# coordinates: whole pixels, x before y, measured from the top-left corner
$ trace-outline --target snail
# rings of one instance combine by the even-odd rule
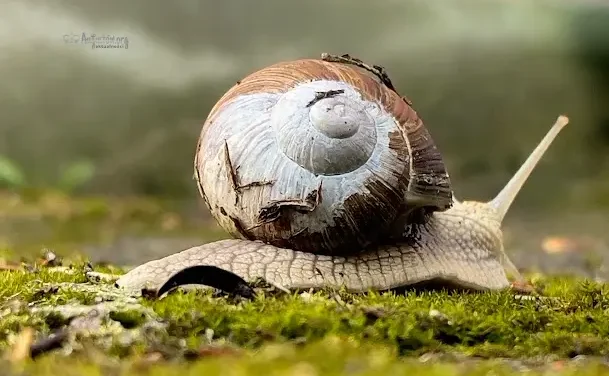
[[[302,59],[273,64],[250,74],[227,91],[212,108],[202,127],[194,159],[194,176],[200,194],[213,217],[232,238],[197,246],[137,266],[116,281],[118,287],[131,289],[154,288],[165,291],[172,286],[191,284],[215,285],[220,280],[233,287],[258,278],[289,290],[335,287],[357,292],[393,290],[427,283],[478,291],[504,289],[510,286],[510,279],[522,280],[522,276],[504,252],[501,227],[504,217],[530,174],[568,119],[562,114],[511,179],[495,198],[487,202],[460,201],[455,197],[444,161],[429,132],[409,100],[398,93],[384,69],[347,55],[338,56],[323,54],[320,59]]]

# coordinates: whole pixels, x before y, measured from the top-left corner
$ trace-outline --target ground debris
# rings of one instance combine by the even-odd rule
[[[0,258],[0,270],[9,271],[25,270],[24,269],[24,265],[22,264],[10,261],[3,258]]]
[[[587,366],[596,365],[605,371],[609,371],[609,359],[603,357],[585,356],[581,355],[570,359],[559,359],[551,355],[539,357],[512,358],[502,357],[489,358],[477,356],[473,356],[458,352],[430,352],[419,356],[418,361],[422,363],[438,363],[458,365],[467,369],[475,369],[476,367],[485,365],[488,369],[492,364],[497,368],[501,368],[519,373],[524,373],[535,372],[545,374],[551,374],[568,369],[576,370]]]
[[[383,307],[379,306],[365,306],[361,308],[369,322],[374,322],[382,318],[387,317],[389,313],[387,309]]]
[[[45,267],[45,270],[49,272],[56,273],[62,273],[72,275],[77,273],[77,269],[76,271],[72,266],[47,266],[49,267]],[[36,269],[34,269],[35,273]]]
[[[20,362],[30,357],[30,348],[34,340],[34,328],[26,327],[18,334],[13,345],[9,355],[9,360],[14,363],[16,362]]]
[[[59,287],[55,285],[47,285],[40,289],[39,289],[33,294],[32,299],[34,299],[34,301],[43,299],[50,296],[55,294],[59,291]]]
[[[92,271],[86,271],[85,274],[86,277],[89,282],[97,284],[101,283],[105,283],[114,282],[120,278],[121,276],[119,275],[104,273]]]
[[[55,294],[62,292],[81,293],[89,295],[98,303],[105,301],[115,301],[127,303],[138,303],[137,297],[132,295],[125,291],[108,284],[77,283],[67,282],[62,282],[60,283],[42,283],[40,290],[43,291],[49,291]],[[42,302],[37,301],[30,303],[30,306],[34,306],[39,304]]]
[[[60,329],[48,336],[30,345],[29,351],[31,358],[35,358],[45,353],[61,348],[68,339],[69,335],[68,331],[65,329]]]
[[[26,302],[18,298],[21,293],[17,293],[12,296],[8,297],[0,306],[0,320],[7,316],[19,314],[21,311],[25,309],[27,305]]]
[[[439,322],[444,323],[448,325],[452,325],[451,321],[447,315],[435,309],[431,309],[429,312],[429,316],[433,319],[438,321]]]
[[[278,296],[287,294],[291,294],[290,290],[282,286],[277,283],[271,283],[263,278],[259,277],[247,283],[259,294],[263,294],[266,296]]]
[[[39,261],[39,265],[46,267],[55,267],[62,266],[62,261],[53,251],[48,249],[44,249],[42,257]]]
[[[243,350],[233,346],[218,344],[211,344],[207,345],[204,345],[199,348],[195,350],[189,350],[185,351],[183,355],[186,360],[197,360],[202,358],[224,356],[238,356],[243,354]]]
[[[115,293],[109,301],[102,301],[95,304],[83,304],[75,303],[55,305],[44,302],[38,302],[34,305],[29,307],[29,315],[33,317],[41,317],[53,326],[58,327],[57,331],[33,345],[32,352],[33,357],[58,348],[63,348],[64,355],[85,351],[88,343],[93,343],[95,347],[107,352],[114,348],[130,349],[134,344],[146,342],[150,336],[154,338],[165,331],[165,323],[156,314],[153,309],[146,307],[138,302],[135,298]],[[91,287],[86,284],[67,284],[62,286],[63,289],[72,288],[76,290],[86,290]]]
[[[156,316],[152,309],[145,307],[138,303],[123,301],[108,301],[92,305],[70,304],[57,306],[47,305],[36,306],[31,308],[31,314],[55,314],[59,315],[66,320],[71,320],[77,316],[94,315],[106,317],[112,312],[121,311],[136,311],[149,316],[151,318]]]
[[[543,294],[543,290],[541,287],[533,285],[530,281],[515,281],[510,284],[510,289],[514,292],[520,294],[532,295],[536,295]]]

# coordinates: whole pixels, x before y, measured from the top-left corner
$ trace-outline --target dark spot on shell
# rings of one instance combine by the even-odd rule
[[[404,136],[400,130],[396,130],[389,133],[389,148],[396,151],[399,158],[404,162],[408,161],[409,155],[408,147],[404,138]]]
[[[243,226],[239,220],[240,219],[234,218],[236,217],[229,216],[234,225],[236,230],[246,239],[251,240],[255,240],[255,238],[248,233]]]
[[[221,214],[226,216],[227,214],[227,213],[223,207],[220,207],[220,212]]]
[[[334,218],[335,226],[326,228],[320,232],[312,232],[307,227],[293,234],[291,215],[280,216],[276,221],[266,223],[257,228],[257,237],[264,237],[264,241],[279,247],[288,248],[317,254],[338,255],[348,255],[362,250],[371,243],[375,242],[384,234],[383,230],[389,228],[389,224],[393,222],[398,214],[406,182],[397,189],[393,189],[379,182],[366,184],[367,194],[355,194],[349,197],[345,201],[339,217]],[[383,215],[370,215],[370,213],[383,213]],[[374,199],[382,196],[384,200]]]
[[[322,201],[321,189],[322,187],[320,182],[319,187],[311,191],[304,200],[291,199],[289,200],[279,200],[273,201],[269,204],[261,208],[258,217],[260,224],[277,221],[281,217],[286,215],[291,210],[302,213],[313,212]]]
[[[310,107],[319,101],[326,98],[331,98],[337,95],[345,93],[344,92],[344,90],[340,89],[338,90],[331,90],[323,92],[316,92],[315,96],[306,106],[306,107]],[[327,112],[331,110],[331,108],[327,108]]]

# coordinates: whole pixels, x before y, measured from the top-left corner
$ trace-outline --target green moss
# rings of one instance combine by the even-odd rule
[[[141,312],[134,310],[128,310],[124,311],[113,311],[109,313],[109,318],[120,323],[123,327],[128,329],[140,326],[146,321],[145,315]]]
[[[217,296],[210,291],[177,292],[157,301],[138,299],[135,307],[112,308],[106,320],[121,329],[113,329],[109,346],[94,342],[110,358],[123,360],[115,372],[135,362],[142,373],[147,368],[140,364],[149,352],[160,352],[173,361],[154,371],[157,375],[209,373],[221,373],[227,360],[216,354],[190,364],[180,359],[213,344],[239,349],[237,359],[229,362],[235,373],[262,374],[271,367],[276,374],[342,374],[353,368],[362,374],[369,372],[422,372],[426,375],[457,374],[467,368],[469,374],[482,374],[490,366],[498,375],[509,364],[496,359],[542,360],[547,368],[553,359],[571,359],[577,356],[602,357],[609,355],[609,289],[603,284],[565,277],[537,278],[537,284],[545,286],[545,299],[522,299],[507,291],[477,294],[453,293],[442,291],[353,295],[338,291],[324,291],[311,294],[266,294],[249,301]],[[10,271],[0,273],[0,299],[5,302],[2,311],[8,310],[10,299],[23,301],[20,309],[0,315],[0,350],[9,350],[12,336],[26,326],[34,327],[41,337],[70,322],[58,314],[50,312],[33,314],[28,306],[57,307],[78,304],[88,305],[130,298],[111,295],[111,284],[92,285],[84,275],[84,265],[76,265],[70,273],[42,269],[36,273]],[[27,366],[36,371],[51,373],[55,362],[66,365],[76,361],[74,367],[93,374],[104,370],[92,367],[81,352],[58,361],[59,355],[47,355]],[[451,354],[467,360],[422,363],[416,358],[431,354]],[[600,366],[590,363],[585,367],[590,374],[595,374]],[[123,337],[127,334],[134,338],[126,342]],[[150,322],[160,326],[151,330]],[[562,370],[568,375],[571,365]]]
[[[563,357],[579,355],[606,355],[609,351],[609,320],[605,317],[609,304],[609,292],[605,286],[588,282],[578,282],[565,279],[548,280],[548,288],[558,300],[552,301],[517,300],[511,292],[479,294],[453,294],[446,292],[418,293],[412,292],[402,296],[372,293],[366,296],[341,295],[343,303],[329,297],[327,292],[315,293],[309,302],[299,296],[262,298],[237,305],[200,293],[174,294],[159,302],[147,303],[171,323],[169,331],[176,336],[200,336],[202,329],[211,328],[219,338],[229,338],[232,342],[245,347],[254,348],[265,342],[299,340],[314,341],[329,335],[347,336],[356,342],[377,342],[393,347],[402,355],[418,355],[431,351],[461,351],[471,355],[520,357],[553,354]],[[372,314],[370,307],[376,307]]]

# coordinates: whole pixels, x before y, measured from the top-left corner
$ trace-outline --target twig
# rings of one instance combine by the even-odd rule
[[[306,107],[310,107],[319,101],[325,98],[330,98],[335,96],[339,94],[343,94],[345,90],[339,89],[341,90],[330,90],[323,92],[316,92],[315,98],[310,101],[306,106]]]
[[[352,57],[348,54],[344,54],[340,56],[336,55],[332,55],[327,53],[322,53],[321,57],[323,61],[343,63],[355,65],[368,71],[374,74],[390,89],[397,93],[397,92],[390,79],[384,67],[376,65],[371,66],[363,62],[362,60]]]
[[[64,343],[68,338],[68,330],[63,329],[57,331],[49,336],[41,340],[34,343],[30,346],[30,355],[33,359],[43,354],[48,352],[62,347]]]
[[[227,168],[229,175],[229,180],[231,187],[235,192],[235,206],[239,201],[239,197],[242,190],[258,186],[271,185],[275,183],[275,181],[257,181],[249,183],[244,185],[240,185],[239,181],[240,181],[237,170],[233,166],[230,158],[230,154],[227,141],[225,139],[224,144],[224,148],[225,164]]]
[[[321,58],[322,60],[330,62],[334,62],[354,65],[364,69],[372,73],[379,78],[382,83],[401,97],[404,101],[410,105],[413,103],[406,97],[399,94],[393,84],[385,68],[381,66],[377,65],[370,65],[365,63],[361,60],[353,57],[348,54],[344,54],[340,56],[336,55],[332,55],[327,53],[322,53]]]

